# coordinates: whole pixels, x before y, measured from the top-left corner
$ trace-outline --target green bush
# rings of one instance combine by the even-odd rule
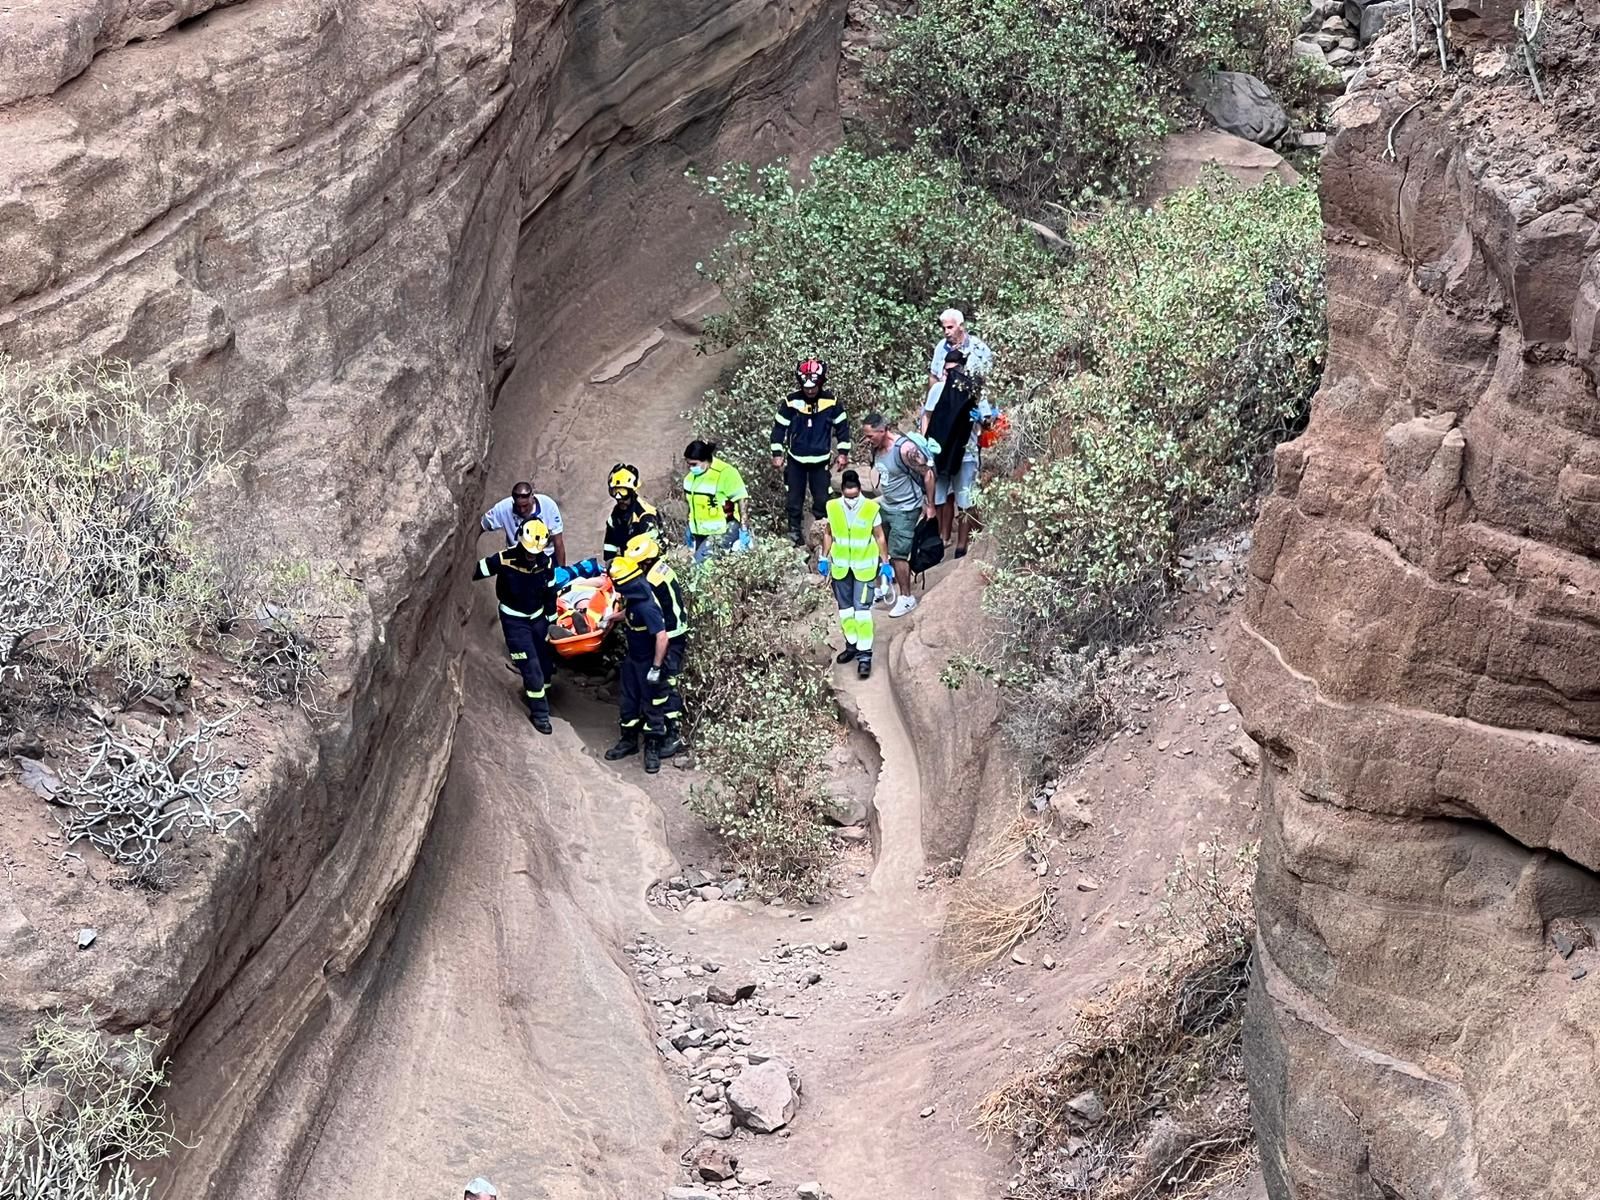
[[[897,23],[878,83],[890,115],[936,152],[957,162],[965,178],[989,188],[1022,211],[1038,213],[1046,201],[1084,202],[1098,196],[1120,196],[1134,191],[1151,160],[1152,146],[1168,128],[1147,77],[1134,55],[1116,43],[1107,25],[1082,4],[1039,0],[923,0],[915,15]]]
[[[980,184],[1020,210],[1040,217],[1048,206],[1086,207],[1099,198],[1125,197],[1138,191],[1162,136],[1175,125],[1191,124],[1196,114],[1186,83],[1196,73],[1226,69],[1254,73],[1271,83],[1293,105],[1314,104],[1316,97],[1291,49],[1304,7],[1292,0],[1090,0],[923,0],[914,15],[889,25],[890,48],[874,79],[889,121],[937,154],[957,162],[964,179]]]
[[[761,542],[749,551],[716,556],[685,574],[694,630],[683,685],[696,753],[708,781],[691,789],[691,807],[721,836],[736,866],[762,892],[812,898],[824,888],[832,853],[822,816],[828,796],[828,755],[843,733],[833,703],[827,668],[814,652],[826,628],[820,617],[826,595],[806,573],[798,553],[784,544]]]
[[[1061,347],[1074,366],[1067,374],[1019,399],[1012,411],[1016,429],[1005,454],[990,458],[1003,472],[981,491],[998,571],[984,598],[1009,631],[1001,657],[1012,681],[1026,687],[1065,656],[1117,645],[1148,628],[1166,597],[1175,556],[1185,542],[1243,517],[1269,449],[1302,421],[1319,375],[1325,340],[1320,217],[1312,190],[1273,183],[1245,191],[1218,171],[1155,211],[1116,209],[1083,230],[1059,302],[1060,322],[1039,336]]]
[[[1248,72],[1275,84],[1293,65],[1292,44],[1306,7],[1293,0],[1094,0],[1088,6],[1115,44],[1132,53],[1155,80],[1155,86],[1170,95],[1180,90],[1191,73],[1212,70],[1232,70]]]
[[[1004,209],[980,190],[959,183],[954,167],[901,153],[870,158],[845,148],[814,160],[809,182],[796,185],[781,164],[753,172],[737,166],[703,184],[742,225],[701,270],[720,287],[729,310],[707,322],[707,346],[739,351],[740,363],[721,387],[707,394],[693,419],[747,477],[757,520],[781,513],[768,448],[773,412],[793,387],[793,366],[812,353],[830,362],[830,382],[855,424],[873,408],[893,415],[924,397],[928,353],[938,336],[937,314],[954,303],[971,313],[1004,312],[1038,301],[1052,262]]]

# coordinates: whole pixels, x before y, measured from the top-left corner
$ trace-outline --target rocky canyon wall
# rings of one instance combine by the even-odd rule
[[[1441,83],[1436,60],[1409,69],[1404,27],[1387,34],[1364,78],[1339,105],[1322,179],[1331,283],[1331,355],[1307,435],[1279,450],[1275,485],[1257,526],[1246,617],[1234,648],[1248,727],[1265,748],[1258,964],[1247,1028],[1251,1088],[1270,1193],[1279,1200],[1576,1199],[1600,1193],[1596,1028],[1600,1021],[1600,873],[1600,408],[1595,383],[1600,305],[1600,112],[1591,99],[1600,77],[1600,5],[1547,3],[1540,61],[1549,105],[1539,106],[1492,11],[1457,13],[1454,72]]]
[[[9,971],[0,999],[3,1032],[18,1033],[45,1007],[94,1003],[113,1028],[152,1027],[229,1060],[179,1101],[206,1140],[186,1167],[182,1194],[201,1195],[290,1046],[348,1005],[352,967],[381,950],[391,910],[424,838],[449,758],[459,703],[465,545],[484,486],[497,394],[515,369],[567,370],[562,332],[584,322],[624,326],[692,281],[692,266],[721,232],[680,180],[685,165],[813,147],[837,135],[834,89],[843,0],[420,0],[250,0],[230,5],[64,1],[0,14],[0,351],[43,363],[106,353],[165,370],[226,412],[230,444],[248,459],[215,533],[261,555],[342,563],[361,585],[360,611],[340,641],[330,716],[313,724],[297,713],[261,732],[266,758],[249,783],[255,833],[233,839],[202,876],[159,902],[93,964],[34,937],[35,907],[60,899],[11,891],[4,902]]]

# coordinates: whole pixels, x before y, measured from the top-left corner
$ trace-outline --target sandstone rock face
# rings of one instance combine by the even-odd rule
[[[1146,203],[1153,202],[1180,189],[1193,186],[1199,182],[1206,167],[1216,165],[1245,187],[1255,187],[1270,176],[1289,184],[1298,183],[1301,177],[1288,162],[1274,150],[1220,130],[1188,130],[1167,136],[1162,142],[1150,184],[1144,196]]]
[[[1258,521],[1245,619],[1234,649],[1248,731],[1263,744],[1264,833],[1257,893],[1259,964],[1246,1031],[1251,1084],[1269,1191],[1278,1200],[1467,1198],[1574,1200],[1600,1192],[1595,1143],[1600,996],[1585,944],[1600,925],[1600,525],[1600,406],[1595,387],[1597,114],[1587,100],[1596,67],[1577,14],[1567,9],[1549,28],[1551,107],[1535,105],[1524,80],[1490,87],[1435,85],[1380,62],[1340,105],[1322,177],[1332,285],[1330,361],[1307,434],[1279,450],[1274,490]]]
[[[226,534],[290,557],[349,563],[365,598],[336,664],[332,717],[313,728],[295,713],[248,800],[259,834],[231,842],[181,905],[118,937],[119,967],[95,972],[34,950],[0,989],[0,1028],[21,1027],[42,1007],[92,1002],[122,1029],[139,1025],[192,1041],[225,1072],[173,1088],[187,1137],[204,1148],[180,1162],[171,1194],[204,1194],[295,1039],[349,1006],[352,968],[380,952],[445,778],[459,706],[467,529],[484,492],[494,399],[517,370],[579,370],[559,355],[564,330],[627,323],[693,279],[692,264],[721,234],[717,216],[694,202],[682,170],[811,146],[835,136],[834,82],[843,0],[689,0],[661,5],[602,0],[255,0],[231,5],[75,0],[12,6],[0,22],[0,351],[43,362],[106,353],[164,369],[227,412],[231,445],[250,456]],[[260,1196],[294,1194],[296,1181],[259,1145],[226,1186]],[[8,911],[0,919],[26,943],[28,915]]]

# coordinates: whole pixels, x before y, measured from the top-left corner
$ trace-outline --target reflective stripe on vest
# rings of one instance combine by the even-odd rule
[[[833,579],[844,579],[848,573],[863,581],[872,579],[879,571],[879,556],[872,524],[878,516],[880,506],[875,499],[863,498],[852,514],[840,497],[827,501],[826,511],[833,542],[830,574]]]
[[[689,510],[688,520],[690,531],[699,537],[725,532],[728,522],[718,497],[721,490],[723,472],[729,468],[721,464],[714,464],[701,476],[687,475],[683,486]]]
[[[547,611],[539,614],[530,614],[515,609],[501,602],[498,607],[502,614],[517,618],[529,620],[552,619],[553,613]]]

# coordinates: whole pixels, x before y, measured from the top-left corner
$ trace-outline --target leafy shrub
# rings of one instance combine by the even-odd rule
[[[1088,6],[1114,43],[1136,56],[1141,65],[1156,78],[1156,86],[1171,95],[1180,91],[1189,75],[1210,70],[1241,70],[1275,83],[1294,65],[1292,43],[1304,14],[1304,6],[1291,0],[1108,0],[1092,0]]]
[[[781,164],[753,172],[738,166],[703,183],[743,225],[701,270],[721,288],[729,311],[707,322],[707,345],[740,351],[740,362],[723,386],[707,394],[694,419],[701,430],[719,441],[724,455],[744,472],[753,494],[770,502],[756,505],[756,515],[780,513],[768,448],[773,412],[793,387],[793,364],[814,353],[830,363],[830,382],[855,423],[875,408],[891,414],[925,396],[928,352],[938,337],[937,313],[954,302],[970,312],[1009,311],[1037,300],[1052,262],[991,197],[958,181],[954,167],[901,153],[870,158],[845,148],[814,160],[809,182],[795,185]]]
[[[1123,196],[1135,190],[1167,125],[1137,58],[1114,40],[1109,23],[1099,21],[1081,4],[1050,0],[923,0],[915,15],[896,23],[879,83],[890,114],[936,152],[957,162],[965,178],[983,185],[1023,211],[1037,212],[1045,201],[1083,202],[1097,196]]]
[[[1304,7],[1291,0],[1089,0],[923,0],[915,15],[889,25],[890,50],[874,80],[891,122],[959,165],[964,178],[980,184],[1020,210],[1038,215],[1050,203],[1082,208],[1097,199],[1136,193],[1153,158],[1157,141],[1176,124],[1191,124],[1196,114],[1186,83],[1196,73],[1225,69],[1257,73],[1297,103],[1316,103],[1291,47]]]
[[[147,378],[125,363],[102,362],[55,372],[39,372],[0,356],[0,682],[25,683],[35,692],[73,692],[96,670],[109,670],[128,688],[186,660],[186,649],[197,626],[215,613],[217,597],[214,575],[193,542],[190,525],[195,495],[224,465],[220,414],[177,387]]]
[[[12,1093],[0,1146],[0,1200],[145,1200],[152,1185],[134,1174],[130,1164],[164,1158],[174,1140],[162,1118],[155,1096],[167,1080],[156,1062],[156,1043],[139,1032],[111,1040],[91,1027],[87,1010],[80,1025],[57,1016],[40,1023],[22,1049],[17,1073],[0,1073],[0,1079]]]
[[[828,753],[843,734],[833,704],[827,668],[812,652],[824,633],[819,616],[825,595],[805,573],[798,554],[784,544],[758,542],[750,551],[716,556],[686,574],[694,628],[683,683],[695,749],[708,780],[691,791],[691,807],[723,838],[738,869],[763,891],[813,897],[824,886],[832,850],[822,820],[828,793]]]
[[[983,489],[999,570],[985,600],[1013,629],[1011,661],[1046,665],[1060,652],[1113,644],[1147,626],[1167,593],[1168,569],[1184,539],[1241,516],[1268,449],[1301,422],[1318,377],[1325,336],[1319,216],[1314,193],[1273,184],[1247,191],[1215,172],[1198,187],[1176,195],[1159,211],[1114,210],[1084,230],[1061,299],[1063,334],[1079,370],[1036,392],[1015,409],[1022,437],[1051,450]]]

